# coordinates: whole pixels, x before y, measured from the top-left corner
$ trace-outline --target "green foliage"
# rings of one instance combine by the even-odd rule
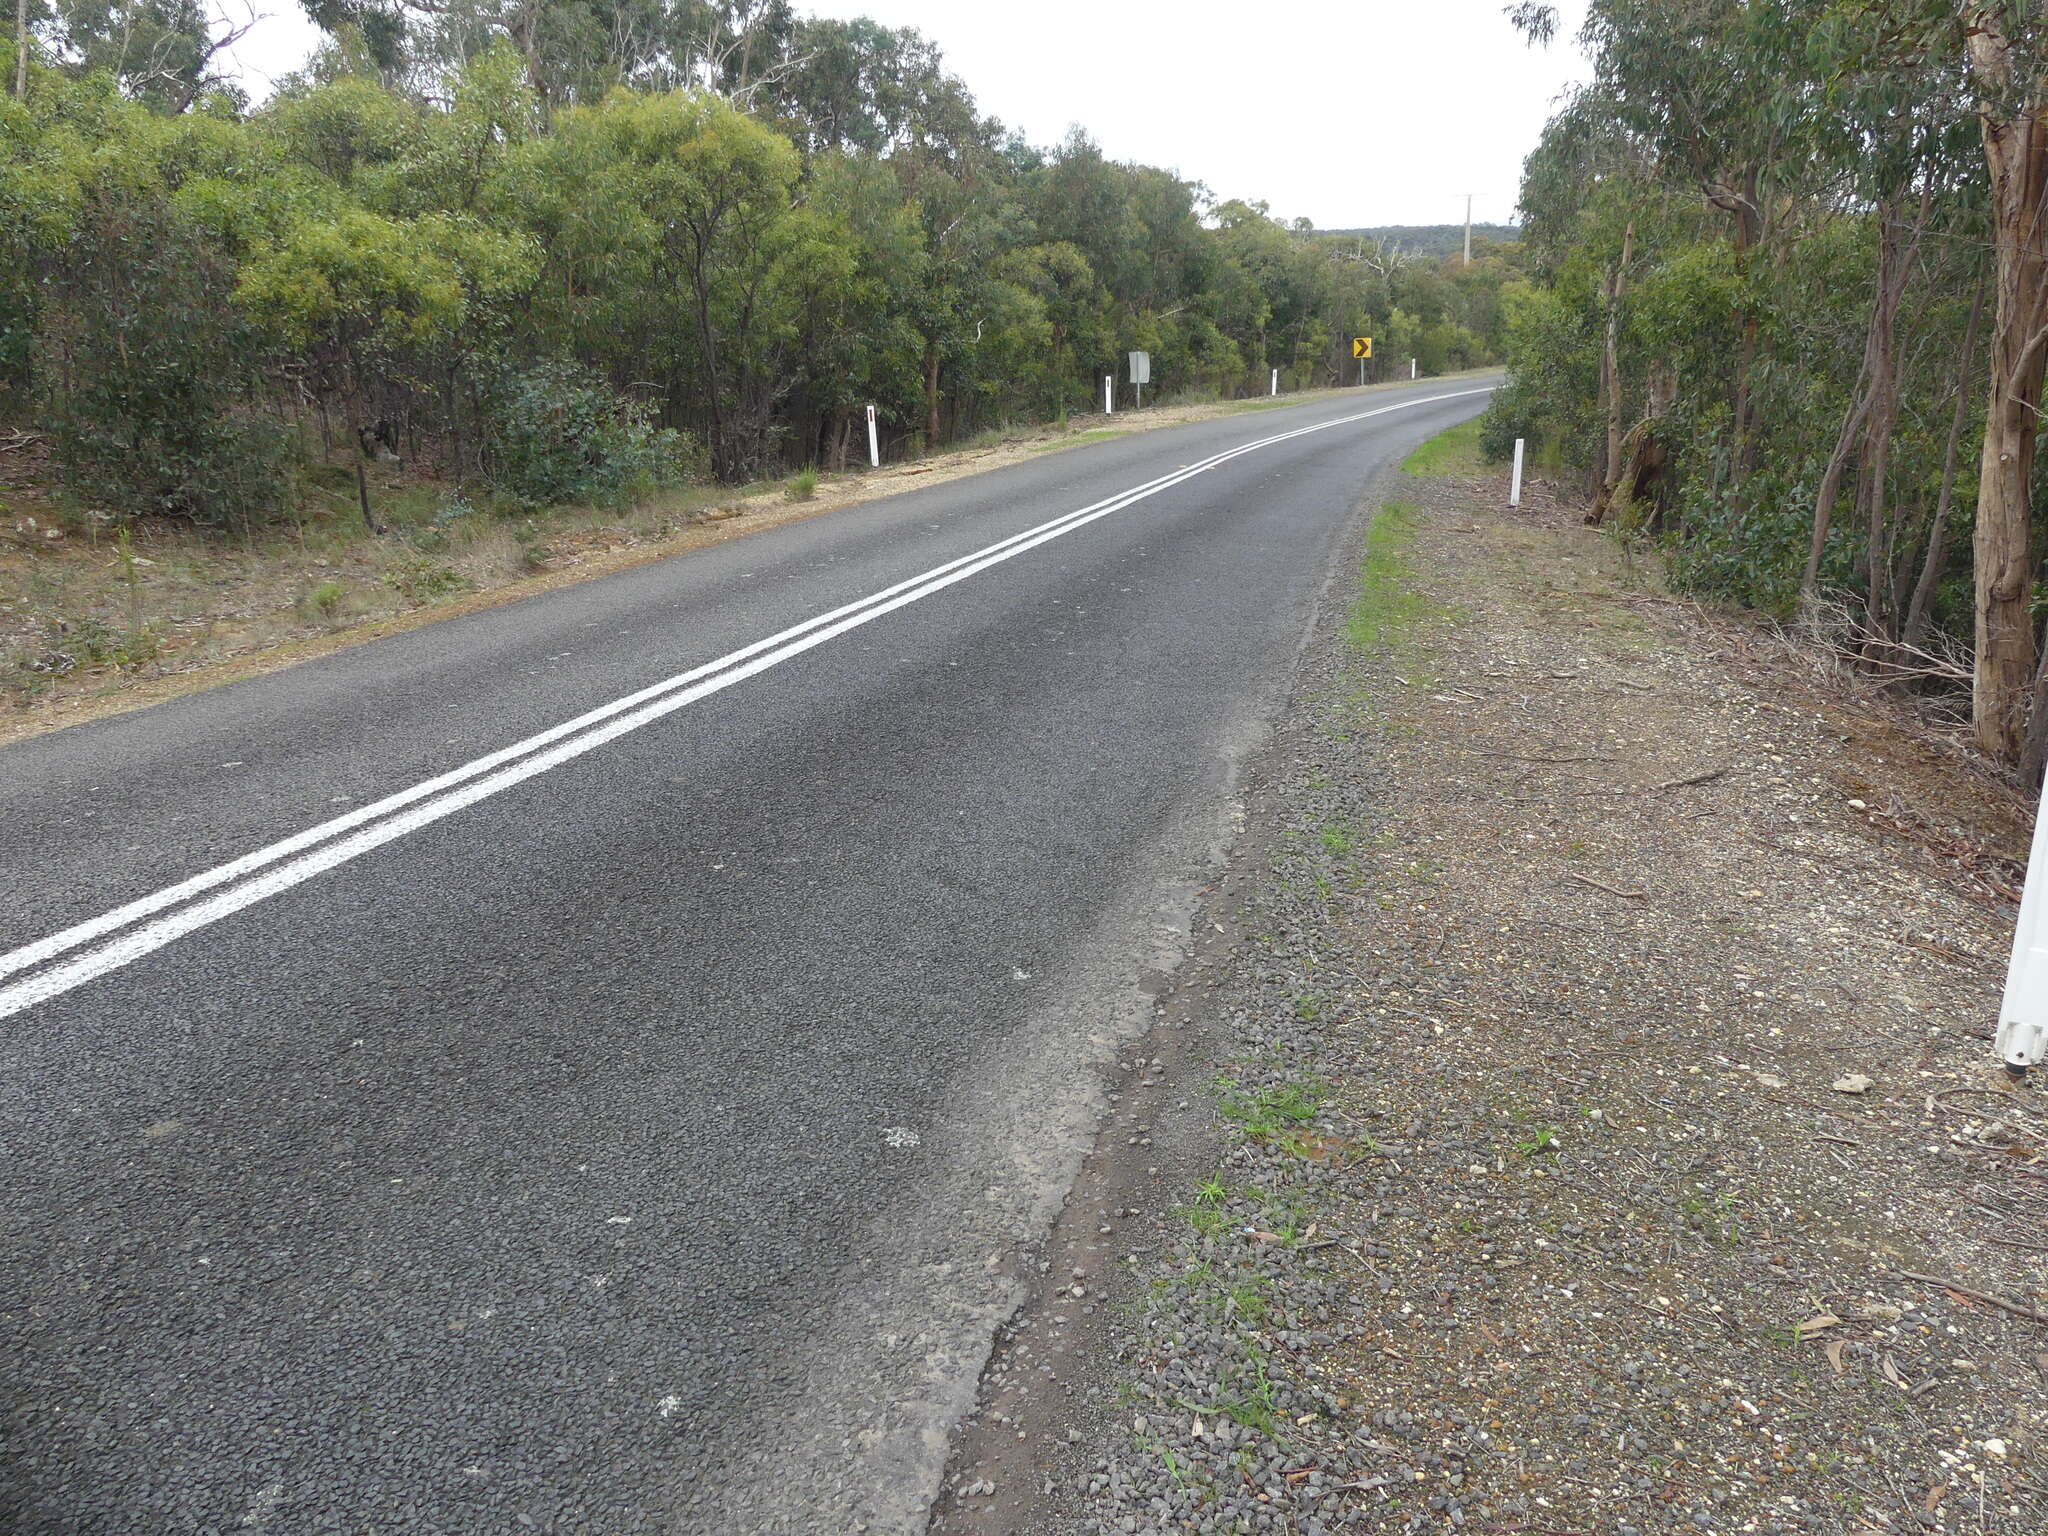
[[[221,266],[187,224],[153,199],[115,191],[90,194],[80,209],[65,260],[42,288],[36,353],[44,366],[46,412],[63,472],[86,495],[124,513],[172,516],[213,525],[246,524],[268,516],[286,501],[287,440],[281,426],[251,409],[259,381],[253,342],[238,317],[215,302]]]
[[[1497,355],[1519,248],[1483,244],[1471,266],[1276,220],[1261,203],[1221,203],[1172,171],[1113,161],[1081,131],[1040,150],[985,119],[927,39],[871,21],[797,17],[788,6],[656,1],[626,17],[559,0],[526,9],[386,0],[307,0],[331,42],[256,110],[220,78],[222,26],[188,0],[34,0],[30,90],[0,103],[0,421],[49,429],[77,489],[112,508],[232,525],[285,513],[294,497],[338,505],[365,453],[432,479],[428,496],[487,489],[526,509],[563,501],[622,503],[690,473],[735,483],[858,459],[869,404],[890,453],[926,451],[1000,423],[1092,410],[1131,349],[1152,354],[1151,400],[1263,396],[1275,368],[1288,391],[1355,381],[1348,337],[1379,338],[1372,379],[1461,367]]]
[[[681,481],[685,472],[685,448],[678,432],[653,426],[649,410],[598,385],[574,369],[560,365],[545,365],[507,378],[493,394],[489,464],[495,486],[518,505],[535,509],[562,503],[620,506]]]

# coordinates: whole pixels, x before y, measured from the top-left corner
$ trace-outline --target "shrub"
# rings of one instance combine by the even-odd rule
[[[686,440],[676,431],[654,427],[648,407],[624,398],[569,365],[546,365],[509,377],[492,393],[489,459],[492,478],[502,492],[523,507],[534,509],[572,502],[618,507],[686,478]]]
[[[785,498],[792,502],[806,502],[815,498],[820,476],[815,469],[807,467],[790,478],[785,487]]]
[[[50,383],[48,403],[57,459],[69,479],[88,495],[124,512],[177,517],[208,525],[248,525],[273,515],[287,501],[288,432],[252,408],[260,383],[252,337],[223,296],[232,285],[225,260],[165,206],[136,196],[106,195],[93,201],[48,289],[37,344],[39,375]]]
[[[308,589],[301,598],[302,607],[311,614],[323,619],[332,620],[338,616],[348,592],[344,583],[333,579],[326,579]]]
[[[422,558],[409,558],[397,562],[385,572],[383,579],[388,586],[410,600],[426,601],[465,589],[471,585],[467,579],[451,568],[434,564]]]

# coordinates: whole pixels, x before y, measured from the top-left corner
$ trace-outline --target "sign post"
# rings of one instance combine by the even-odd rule
[[[1151,381],[1149,352],[1134,350],[1128,353],[1130,374],[1130,380],[1136,391],[1136,408],[1142,408],[1142,386]]]
[[[869,404],[866,408],[866,424],[871,467],[879,467],[879,461],[876,406]]]
[[[2037,810],[2036,824],[1999,1017],[1995,1051],[2008,1067],[2026,1068],[2048,1059],[2048,913],[2042,909],[2048,905],[2048,815]]]
[[[1360,362],[1360,386],[1366,383],[1366,361],[1372,357],[1373,340],[1369,335],[1352,338],[1352,357]]]

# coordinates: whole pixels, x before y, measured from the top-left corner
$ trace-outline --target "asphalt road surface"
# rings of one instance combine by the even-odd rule
[[[1272,713],[1369,474],[1484,404],[1466,380],[1370,392],[1080,446],[353,648],[303,666],[0,749],[0,1529],[24,1533],[842,1532],[920,1529],[952,1424],[1084,1148],[1106,1067],[1148,1020],[1147,977],[1172,963],[1194,894],[1228,840],[1234,775]]]

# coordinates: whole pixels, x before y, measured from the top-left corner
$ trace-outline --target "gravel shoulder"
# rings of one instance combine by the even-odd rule
[[[1653,565],[1578,525],[1575,508],[1541,485],[1515,514],[1495,474],[1382,478],[1374,517],[1306,650],[1290,709],[1249,780],[1240,856],[1206,901],[1197,950],[1170,982],[1026,1303],[996,1349],[933,1531],[1162,1532],[2029,1532],[2048,1530],[2048,1166],[2039,1088],[1999,1071],[1989,1046],[2027,829],[2024,803],[1947,740],[1746,622],[1711,615],[1660,590]]]

